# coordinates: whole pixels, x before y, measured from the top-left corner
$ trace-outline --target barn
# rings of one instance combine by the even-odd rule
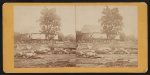
[[[101,33],[97,32],[95,32],[91,34],[91,37],[96,39],[100,38],[101,39],[106,39],[107,38],[106,34]],[[120,38],[119,34],[118,36],[117,34],[115,38],[113,39],[117,40],[121,39]]]
[[[84,36],[88,37],[93,41],[102,41],[107,39],[107,38],[106,34],[102,33],[101,30],[100,26],[96,25],[84,25],[82,29],[81,28],[81,32],[85,35]],[[118,35],[113,39],[117,40],[120,40],[120,35]]]

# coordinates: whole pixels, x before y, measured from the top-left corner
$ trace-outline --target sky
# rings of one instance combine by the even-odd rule
[[[98,18],[99,19],[103,16],[102,12],[105,7],[106,9],[106,6],[78,6],[76,10],[76,14],[77,14],[76,16],[77,20],[76,18],[77,22],[76,22],[77,24],[76,29],[79,30],[81,30],[84,25],[91,25],[100,26],[100,22],[98,22]],[[117,7],[119,10],[120,15],[123,17],[123,21],[122,21],[124,26],[123,29],[123,33],[124,31],[126,35],[135,35],[133,36],[137,37],[137,31],[138,27],[137,29],[138,24],[136,23],[138,23],[137,18],[138,20],[137,15],[137,8],[136,6],[108,6],[111,8],[115,8]]]
[[[14,30],[15,32],[26,33],[39,33],[40,27],[40,22],[38,22],[39,19],[41,15],[41,13],[40,13],[43,8],[44,8],[46,7],[42,6],[15,6],[14,9]],[[61,21],[61,31],[64,35],[68,35],[70,34],[75,35],[75,11],[73,6],[48,6],[45,8],[49,8],[47,9],[56,8],[56,12],[59,17],[60,15]]]
[[[83,26],[87,24],[88,25],[99,25],[101,24],[97,21],[102,17],[103,14],[101,13],[105,6],[76,6],[76,12],[75,10],[75,6],[45,6],[50,9],[52,8],[56,8],[56,12],[61,19],[61,32],[65,35],[71,34],[75,35],[75,31],[77,30],[81,30]],[[39,25],[38,19],[39,19],[41,15],[40,13],[44,6],[15,6],[14,9],[14,30],[15,32],[28,33],[39,33],[40,28]],[[135,6],[110,6],[108,7],[113,8],[117,7],[119,10],[119,12],[123,18],[123,25],[124,23],[123,31],[124,31],[126,35],[135,35],[133,36],[137,37],[137,28],[138,24],[137,17],[137,7]]]

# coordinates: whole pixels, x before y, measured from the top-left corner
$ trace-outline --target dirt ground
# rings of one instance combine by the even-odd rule
[[[128,56],[130,55],[104,55],[106,54],[98,55],[102,58],[76,58],[76,56],[72,54],[73,55],[65,54],[62,55],[56,54],[52,55],[40,55],[44,57],[43,58],[37,59],[15,59],[15,67],[19,68],[23,67],[22,68],[33,67],[31,68],[36,67],[76,67],[74,66],[78,67],[136,67],[137,65],[137,60],[134,59],[137,58],[137,55],[135,54]],[[121,62],[117,61],[117,59],[123,59],[128,61]],[[72,62],[68,62],[69,60],[73,60],[74,58],[74,61]],[[72,64],[73,66],[69,66],[68,64]]]
[[[106,54],[102,54],[98,56],[102,58],[77,58],[77,65],[75,66],[80,67],[136,67],[137,65],[137,60],[134,58],[137,58],[137,55],[136,54],[130,55],[130,56],[126,54],[125,55],[117,54],[119,55],[113,54],[110,55]],[[122,61],[119,61],[120,60]]]
[[[74,59],[75,57],[76,56],[72,54],[68,55],[70,54],[62,54],[64,55],[56,54],[47,55],[49,54],[45,55],[39,55],[44,57],[36,59],[18,59],[20,58],[16,59],[15,60],[15,67],[20,68],[28,68],[39,67],[43,68],[44,67],[66,67],[66,66],[70,67],[75,65],[75,63],[73,62],[67,62],[71,59]]]
[[[44,54],[40,54],[36,55],[40,58],[16,58],[15,56],[14,62],[14,66],[18,68],[32,68],[36,67],[40,68],[51,67],[135,67],[139,66],[137,65],[138,61],[137,63],[137,58],[138,58],[136,53],[120,54],[107,53],[103,54],[96,54],[97,57],[79,57],[75,54],[54,54],[50,51]],[[32,44],[32,47],[34,46],[34,47],[34,48],[26,48],[23,49],[23,46],[26,46],[26,44],[19,44],[19,48],[15,48],[15,54],[19,52],[32,51],[39,48],[41,46],[40,44],[36,45]],[[78,47],[78,51],[82,51],[81,48],[82,50],[81,46],[79,49]],[[95,47],[93,48],[96,48],[96,45],[94,45]],[[39,47],[36,49],[35,47]],[[98,43],[97,47],[99,45]],[[114,51],[113,49],[112,51]]]

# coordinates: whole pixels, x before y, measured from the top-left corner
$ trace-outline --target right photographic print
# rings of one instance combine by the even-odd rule
[[[76,39],[78,47],[77,46],[76,59],[76,66],[79,67],[138,67],[138,45],[137,47],[138,43],[137,35],[138,37],[137,28],[138,30],[137,6],[109,6],[105,5],[107,6],[77,6],[76,9],[76,34]]]

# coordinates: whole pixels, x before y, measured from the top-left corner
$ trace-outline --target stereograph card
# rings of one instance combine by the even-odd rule
[[[147,7],[146,3],[142,2],[126,3],[102,3],[97,3],[7,3],[3,4],[3,64],[3,68],[4,72],[11,73],[65,73],[63,72],[72,73],[82,73],[82,72],[86,73],[93,72],[91,73],[112,72],[124,72],[137,73],[146,72],[148,67],[147,62],[148,58],[147,37]]]

